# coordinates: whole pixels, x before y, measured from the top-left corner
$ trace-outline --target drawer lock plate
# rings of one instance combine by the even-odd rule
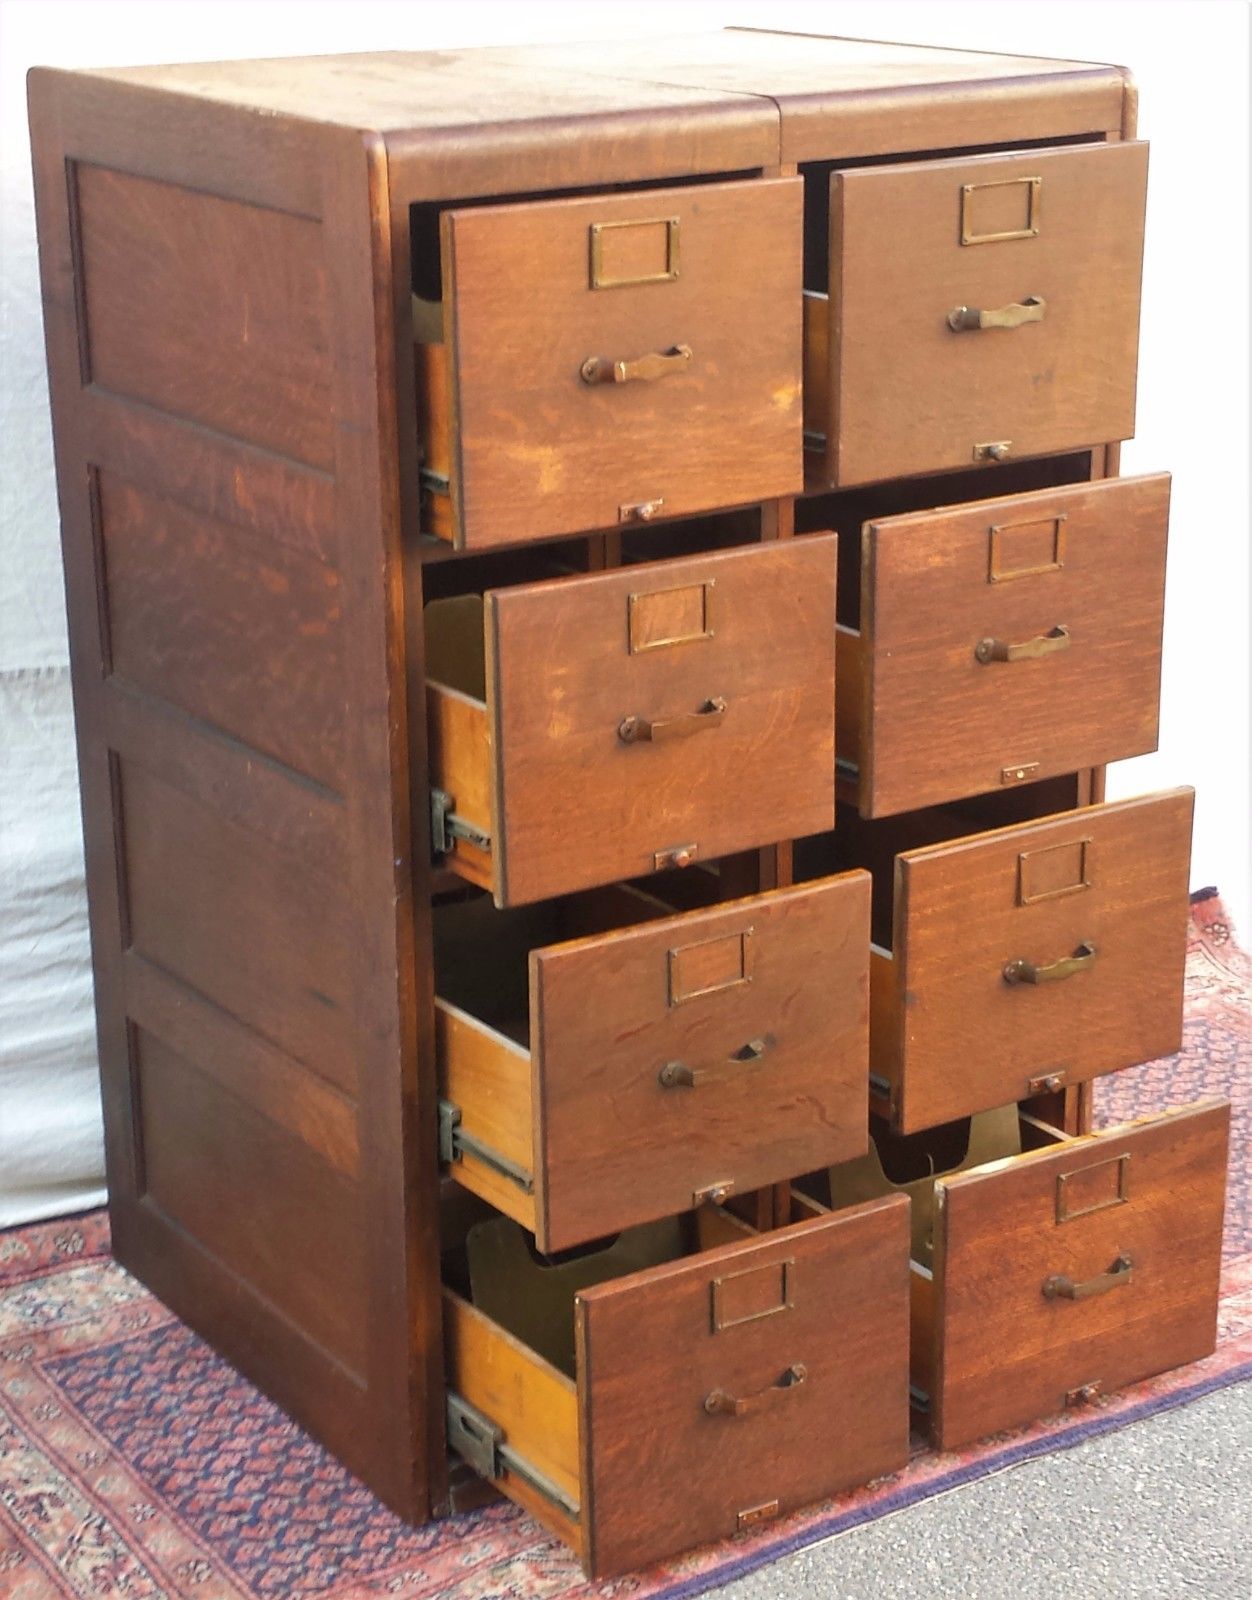
[[[480,1475],[489,1479],[498,1479],[506,1472],[520,1479],[576,1522],[580,1518],[579,1504],[507,1444],[502,1429],[460,1396],[450,1391],[446,1395],[447,1434],[449,1447]]]

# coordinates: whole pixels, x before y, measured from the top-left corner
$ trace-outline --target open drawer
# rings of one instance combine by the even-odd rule
[[[435,847],[457,873],[492,892],[497,905],[515,905],[820,831],[834,822],[835,539],[826,537],[755,545],[431,602],[425,609],[430,773],[433,786]]]
[[[760,501],[802,489],[801,396],[801,286],[802,180],[790,176],[447,210],[441,215],[441,301],[414,300],[414,318],[425,528],[461,548],[477,549]]]
[[[649,896],[621,887],[518,912],[496,912],[485,899],[435,907],[436,1037],[444,1121],[444,1157],[459,1182],[531,1230],[543,1250],[558,1250],[731,1193],[746,1192],[863,1151],[866,1141],[869,874],[855,872],[675,916]]]
[[[497,1218],[469,1228],[463,1262],[451,1261],[444,1303],[450,1446],[574,1547],[591,1577],[614,1575],[752,1526],[905,1465],[908,1452],[908,1206],[892,1196],[835,1216],[804,1204],[804,1220],[762,1235],[716,1207],[621,1238],[603,1250],[562,1263],[536,1261],[515,1225]]]
[[[1161,474],[1072,485],[870,521],[862,527],[860,629],[839,628],[836,755],[841,778],[853,781],[862,816],[883,816],[1142,754],[1156,748],[1170,478]]]
[[[983,832],[964,833],[958,806],[934,824],[930,812],[859,825],[865,830],[887,830],[886,840],[864,840],[859,850],[885,855],[878,878],[894,871],[889,948],[877,942],[871,949],[870,1108],[887,1117],[896,1131],[910,1133],[1005,1103],[1048,1093],[1180,1048],[1193,790],[1183,789],[1086,807]],[[891,856],[891,835],[924,823],[954,830]],[[860,853],[845,846],[845,864]]]
[[[833,1205],[863,1203],[870,1195],[908,1195],[913,1207],[911,1388],[936,1446],[947,1451],[1209,1355],[1215,1343],[1229,1120],[1226,1101],[1206,1101],[1077,1138],[1006,1109],[984,1118],[900,1140],[880,1131],[870,1155],[829,1174]]]
[[[824,481],[842,486],[1056,452],[1127,438],[1133,433],[1147,153],[1141,142],[1117,142],[838,170],[830,178],[830,296],[806,295],[805,441],[822,456]]]

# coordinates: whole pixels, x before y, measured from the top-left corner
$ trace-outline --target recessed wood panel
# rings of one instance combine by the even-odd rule
[[[341,599],[339,571],[313,558],[238,530],[103,471],[96,475],[112,672],[332,788],[343,783],[346,698],[341,643]]]
[[[239,1278],[262,1293],[296,1327],[355,1373],[363,1369],[366,1310],[361,1231],[364,1225],[357,1186],[288,1131],[230,1093],[154,1035],[136,1027],[133,1032],[145,1196]],[[333,1262],[333,1287],[328,1280],[328,1264]]]
[[[356,1081],[355,1055],[351,1046],[349,968],[344,905],[318,861],[285,851],[130,763],[119,764],[124,840],[124,890],[130,944],[135,950],[322,1075],[351,1091]]]
[[[319,467],[331,465],[334,411],[330,374],[324,253],[319,223],[85,163],[75,165],[79,262],[86,321],[87,378],[91,383]]]

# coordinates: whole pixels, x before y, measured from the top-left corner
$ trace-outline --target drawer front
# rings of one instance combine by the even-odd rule
[[[755,1525],[904,1465],[908,1451],[908,1204],[893,1197],[589,1289],[576,1299],[584,1532],[588,1564],[594,1575],[621,1572]]]
[[[1179,1049],[1193,791],[1185,789],[1094,807],[900,855],[897,860],[895,947],[899,971],[899,1055],[894,1120],[900,1131],[915,1131],[1052,1088],[1039,1080],[1055,1076],[1065,1086]]]
[[[853,873],[542,950],[531,956],[532,1049],[535,1063],[536,1231],[545,1250],[560,1250],[646,1219],[689,1209],[711,1191],[742,1192],[860,1154],[866,1145],[869,903],[869,873]]]
[[[833,537],[750,547],[488,593],[487,691],[498,786],[495,843],[498,903],[516,904],[821,831],[832,826],[834,811],[833,721],[835,541]]]
[[[801,296],[802,180],[781,178],[453,211],[443,217],[444,278],[451,301],[456,419],[452,489],[460,545],[469,549],[741,504],[801,489]]]
[[[866,667],[862,698],[860,809],[864,816],[882,816],[1138,755],[1156,747],[1170,479],[1166,474],[1068,487],[883,520],[865,528],[863,626]]]
[[[828,473],[837,484],[857,484],[991,460],[1049,453],[1126,438],[1133,434],[1147,146],[1125,142],[836,172],[831,179],[832,269]]]
[[[1215,1342],[1229,1115],[1225,1102],[1206,1102],[1068,1143],[939,1183],[941,1197],[935,1257],[935,1302],[941,1322],[932,1417],[938,1446],[949,1449],[1209,1355]]]

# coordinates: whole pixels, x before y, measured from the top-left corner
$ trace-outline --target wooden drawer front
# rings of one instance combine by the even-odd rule
[[[716,554],[491,592],[487,598],[487,696],[495,794],[493,885],[498,904],[518,904],[829,828],[834,816],[833,736],[835,540],[829,539],[727,550]]]
[[[1170,478],[1163,475],[1074,486],[884,520],[865,528],[862,633],[864,671],[859,799],[862,816],[886,815],[1142,754],[1156,748]]]
[[[1208,1101],[942,1181],[935,1251],[936,1364],[931,1423],[938,1446],[946,1450],[1208,1355],[1214,1348],[1230,1106]]]
[[[591,1577],[615,1575],[755,1526],[900,1467],[907,1461],[909,1340],[908,1202],[893,1195],[760,1235],[722,1212],[705,1210],[712,1247],[579,1290],[573,1300],[574,1363],[572,1376],[458,1295],[445,1293],[445,1353],[454,1413],[473,1408],[470,1433],[454,1420],[451,1442],[502,1489],[575,1547]]]
[[[1176,1051],[1180,1044],[1193,790],[1181,790],[1093,807],[898,856],[896,927],[898,1062],[893,1098],[895,1125],[907,1133],[1043,1091],[1038,1080],[1054,1075],[1064,1086]]]
[[[1049,453],[1130,437],[1133,432],[1147,146],[1126,142],[842,171],[831,178],[831,282],[827,462],[831,482],[848,485],[965,466],[987,458],[985,446],[1003,447],[1007,459]],[[951,327],[963,309],[968,322],[980,312],[1042,316],[1015,326]]]
[[[450,299],[456,411],[452,487],[458,545],[473,549],[739,504],[799,491],[802,484],[801,411],[801,296],[802,180],[781,178],[453,211],[443,217],[444,280]],[[588,361],[626,381],[585,381]]]
[[[709,1191],[743,1192],[862,1152],[867,1137],[869,874],[858,872],[531,953],[531,1023],[537,1146],[535,1230],[546,1250],[558,1250],[644,1220],[688,1209]]]

